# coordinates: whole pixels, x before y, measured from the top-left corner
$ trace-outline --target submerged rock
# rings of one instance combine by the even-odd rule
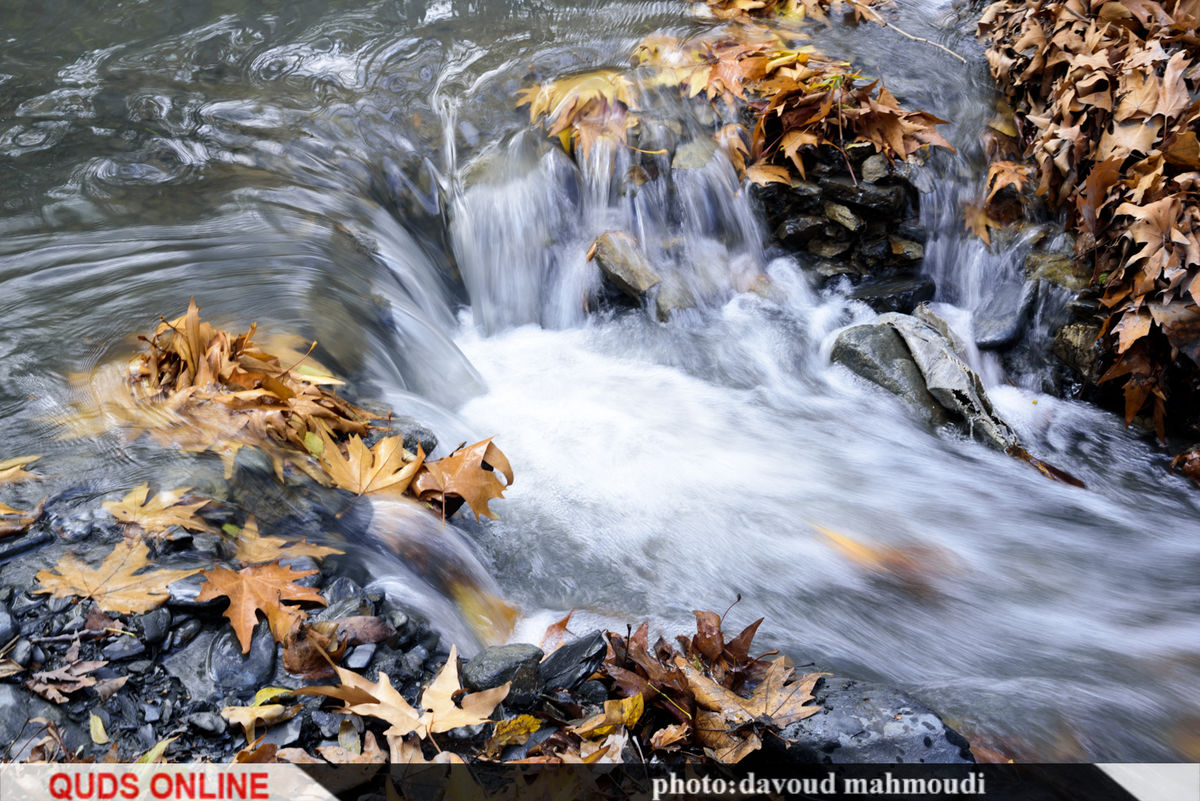
[[[876,322],[850,328],[838,335],[833,351],[833,360],[900,397],[927,419],[935,422],[946,417],[960,424],[966,432],[993,448],[1005,451],[1018,445],[1015,433],[994,411],[978,376],[965,362],[949,339],[934,327],[910,315],[891,313],[880,316]],[[902,349],[880,329],[889,329],[897,334],[903,345]],[[916,390],[918,384],[924,387],[924,394]],[[918,383],[913,368],[921,375]]]
[[[1019,286],[999,294],[986,306],[976,311],[973,322],[975,343],[981,350],[995,350],[1007,348],[1016,343],[1026,332],[1038,295],[1038,282],[1028,281]]]
[[[661,282],[661,276],[655,271],[639,248],[635,239],[627,233],[616,231],[610,231],[595,239],[593,259],[608,282],[636,301],[641,302],[649,290]]]
[[[814,692],[815,701],[823,708],[819,713],[785,727],[778,737],[764,737],[764,750],[770,756],[800,763],[974,763],[967,740],[946,725],[932,709],[898,690],[871,683],[838,677],[828,677],[819,682]]]
[[[1101,325],[1094,323],[1079,322],[1062,326],[1055,334],[1052,347],[1053,353],[1087,383],[1095,385],[1103,374],[1102,362],[1105,353],[1100,343]]]

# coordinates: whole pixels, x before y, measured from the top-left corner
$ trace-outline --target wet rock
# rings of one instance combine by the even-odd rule
[[[346,617],[359,616],[373,616],[375,606],[363,595],[351,597],[333,602],[312,616],[314,620],[323,621],[335,620]]]
[[[111,643],[105,646],[102,650],[105,659],[114,662],[132,659],[143,655],[146,651],[145,645],[139,640],[131,636],[120,636]]]
[[[635,239],[627,233],[616,231],[610,231],[597,238],[594,244],[594,260],[608,282],[633,299],[640,302],[651,288],[661,282],[661,278],[641,252]]]
[[[87,612],[83,604],[78,604],[66,612],[61,618],[57,626],[59,633],[71,633],[80,631],[84,629],[86,625]],[[4,638],[0,638],[1,643]]]
[[[1033,251],[1027,257],[1024,266],[1026,277],[1030,280],[1042,280],[1076,292],[1088,287],[1089,277],[1076,274],[1074,259],[1071,254],[1050,252]]]
[[[892,312],[909,313],[920,303],[932,300],[935,293],[935,284],[928,276],[868,277],[849,291],[849,296],[865,303],[877,312]]]
[[[50,613],[57,614],[66,611],[73,604],[74,600],[71,596],[65,596],[61,597],[51,597],[47,602],[47,608]]]
[[[0,604],[0,647],[8,643],[18,632],[18,627],[13,617],[5,605]]]
[[[28,667],[32,661],[33,655],[33,646],[30,640],[23,638],[18,640],[8,654],[8,658],[23,667]]]
[[[1052,347],[1053,353],[1065,364],[1090,384],[1096,384],[1103,373],[1102,363],[1104,352],[1099,341],[1101,325],[1092,323],[1072,323],[1059,328],[1054,337]]]
[[[38,725],[28,722],[33,718],[44,718],[56,724],[63,736],[68,749],[72,751],[90,741],[80,727],[67,718],[59,707],[49,703],[16,685],[0,683],[0,759],[16,761],[26,758],[30,750],[40,739]]]
[[[807,252],[822,259],[831,259],[846,253],[851,249],[852,243],[846,238],[820,238],[810,240],[806,247]]]
[[[11,613],[17,617],[24,617],[30,614],[34,610],[45,606],[48,599],[44,596],[31,596],[24,592],[19,592],[14,597],[10,605]]]
[[[920,263],[924,258],[924,248],[923,243],[897,236],[888,236],[888,242],[889,250],[895,262],[908,265]]]
[[[824,199],[885,215],[898,215],[904,211],[909,198],[904,188],[898,185],[875,184],[863,182],[855,183],[850,177],[843,175],[834,175],[822,178],[818,182]]]
[[[890,313],[880,316],[875,323],[851,328],[839,335],[834,350],[845,340],[854,359],[840,362],[904,399],[928,419],[936,419],[941,413],[929,406],[926,397],[913,391],[911,369],[896,367],[897,360],[910,360],[919,371],[926,391],[949,417],[963,426],[964,430],[991,447],[1004,451],[1019,445],[1015,433],[994,411],[978,376],[957,353],[953,344],[937,329],[910,315]],[[895,341],[880,334],[875,336],[856,329],[890,327],[899,335],[907,352],[907,358],[895,347]]]
[[[135,618],[135,625],[142,631],[142,639],[149,644],[157,644],[163,641],[170,630],[172,619],[169,610],[163,606]]]
[[[363,644],[352,649],[347,655],[343,661],[345,667],[352,670],[360,671],[366,668],[370,663],[374,655],[377,648],[376,644]]]
[[[419,445],[427,455],[437,449],[438,439],[432,430],[410,417],[404,416],[393,416],[392,421],[392,430],[400,432],[403,436],[402,446],[414,454]]]
[[[276,652],[274,640],[266,623],[259,623],[254,630],[249,653],[243,654],[239,643],[231,628],[223,629],[213,638],[207,656],[208,674],[218,688],[230,691],[257,689],[264,685],[274,672]]]
[[[688,141],[678,146],[672,159],[671,170],[703,169],[710,163],[716,151],[716,143],[710,138],[701,138]]]
[[[964,738],[946,725],[934,711],[898,690],[838,677],[828,677],[818,684],[813,696],[823,711],[784,728],[778,737],[764,738],[764,749],[769,758],[806,763],[971,763],[975,761]]]
[[[660,286],[655,297],[655,309],[657,319],[661,322],[668,322],[672,315],[676,312],[695,307],[695,297],[690,289],[679,276],[673,274],[666,277]]]
[[[561,689],[572,691],[586,680],[596,671],[603,660],[607,647],[603,634],[597,630],[564,644],[545,658],[541,664],[542,687],[551,690]]]
[[[129,673],[138,674],[149,672],[154,668],[154,662],[148,659],[140,659],[129,663],[128,662],[127,669]]]
[[[171,639],[169,645],[169,649],[178,649],[183,647],[192,642],[202,629],[202,625],[200,621],[193,618],[181,622],[176,625],[171,635]]]
[[[349,599],[359,600],[365,598],[365,592],[359,584],[346,576],[338,576],[326,585],[321,593],[330,604]]]
[[[1011,347],[1024,335],[1037,300],[1038,282],[1025,282],[1019,285],[1012,285],[994,291],[990,301],[975,312],[973,319],[975,343],[981,350],[997,350]]]
[[[464,685],[470,689],[479,690],[495,687],[507,682],[513,683],[505,702],[518,709],[529,706],[535,701],[541,678],[540,663],[543,653],[541,649],[530,644],[512,644],[487,648],[470,660],[463,668],[462,672]]]
[[[579,702],[583,704],[590,704],[598,706],[602,705],[608,698],[607,689],[602,682],[594,680],[584,681],[574,692],[574,695]]]
[[[161,705],[154,703],[143,703],[141,706],[141,712],[143,721],[149,723],[158,723],[162,718],[162,710]]]
[[[281,748],[295,744],[300,738],[302,732],[304,719],[302,715],[297,715],[284,723],[268,729],[263,738],[263,744],[273,744]]]
[[[186,716],[186,722],[189,727],[207,736],[219,736],[225,733],[227,726],[226,721],[217,714],[210,712],[199,712]]]
[[[775,237],[784,245],[790,248],[801,248],[811,239],[821,233],[827,223],[824,218],[811,215],[799,214],[785,218],[775,229]]]
[[[941,425],[950,421],[949,415],[928,391],[922,373],[913,360],[903,339],[890,325],[861,325],[844,330],[836,339],[831,356],[832,361],[841,364],[854,373],[882,387],[900,398],[932,425]]]
[[[859,176],[861,180],[870,183],[875,183],[883,178],[887,177],[891,171],[890,165],[887,158],[879,153],[866,158],[860,167]]]
[[[855,233],[862,229],[865,224],[862,218],[857,215],[844,205],[827,201],[822,206],[825,217],[840,225],[849,231]]]

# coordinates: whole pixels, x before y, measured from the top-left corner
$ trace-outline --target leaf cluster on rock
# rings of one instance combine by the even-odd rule
[[[1036,194],[1065,211],[1077,232],[1076,259],[1102,293],[1100,301],[1106,312],[1104,331],[1113,362],[1100,381],[1122,380],[1127,423],[1148,407],[1160,439],[1165,437],[1167,404],[1173,385],[1194,385],[1200,358],[1200,103],[1196,47],[1200,10],[1193,2],[1085,0],[999,0],[986,8],[977,31],[989,44],[986,58],[1015,115],[1012,144],[1037,166]]]

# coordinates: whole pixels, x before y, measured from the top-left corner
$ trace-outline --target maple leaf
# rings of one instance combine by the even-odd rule
[[[419,445],[416,459],[407,463],[404,458],[403,439],[400,435],[383,438],[369,450],[360,437],[353,435],[348,439],[345,456],[323,429],[320,435],[325,446],[320,458],[335,485],[359,495],[390,491],[398,494],[403,493],[420,470],[424,459],[424,454]]]
[[[262,612],[276,641],[281,642],[306,614],[301,607],[282,602],[288,600],[309,602],[326,605],[325,600],[316,589],[295,584],[295,580],[318,573],[316,569],[300,571],[277,564],[247,566],[236,572],[224,567],[218,567],[204,571],[205,583],[195,598],[199,602],[228,596],[230,603],[223,615],[229,620],[242,647],[243,654],[249,652],[258,612]]]
[[[489,501],[503,496],[505,489],[513,483],[514,475],[506,456],[489,438],[461,449],[442,459],[425,462],[412,480],[412,492],[420,501],[436,503],[444,509],[448,498],[460,498],[468,504],[478,520],[481,515],[495,520],[496,516],[489,508]],[[506,483],[501,483],[497,475],[497,471],[506,478]]]
[[[6,460],[0,462],[0,485],[4,484],[41,479],[40,475],[27,471],[23,469],[42,457],[38,455],[31,456],[17,457]]]
[[[335,686],[318,686],[302,688],[295,693],[327,696],[345,702],[344,712],[377,718],[390,724],[386,737],[403,737],[414,732],[420,737],[487,722],[494,709],[508,694],[511,684],[507,682],[495,688],[463,695],[455,705],[455,698],[462,690],[458,677],[456,648],[452,645],[448,660],[422,694],[419,701],[419,711],[408,703],[393,686],[387,674],[381,672],[374,683],[350,670],[334,665],[333,669],[342,684]]]
[[[269,726],[288,720],[300,711],[301,705],[265,704],[246,706],[228,706],[221,709],[220,716],[230,723],[238,724],[243,730],[248,744],[254,743],[257,725]]]
[[[990,247],[990,236],[989,229],[1000,228],[1002,224],[988,215],[985,205],[965,204],[963,209],[964,225],[967,230],[983,241],[986,246]]]
[[[22,534],[42,517],[46,499],[42,499],[34,509],[28,512],[15,509],[0,502],[0,538],[15,535]]]
[[[343,554],[344,551],[330,547],[311,544],[305,541],[291,542],[282,537],[260,536],[256,520],[252,516],[247,519],[243,528],[238,532],[236,546],[235,559],[244,565],[257,564],[304,556],[308,556],[319,560],[326,556]]]
[[[1031,168],[1027,165],[1020,164],[1010,161],[997,161],[989,164],[987,179],[988,193],[985,199],[985,203],[989,201],[999,192],[1008,187],[1013,187],[1019,194],[1030,181],[1029,175]]]
[[[186,488],[160,492],[148,500],[149,484],[144,483],[128,493],[119,503],[106,501],[101,506],[120,522],[140,528],[148,534],[160,534],[175,526],[196,532],[212,532],[216,530],[194,514],[210,502],[205,500],[189,504],[181,503],[181,499],[191,490]]]
[[[198,573],[201,569],[160,569],[139,573],[147,564],[148,547],[144,543],[126,541],[117,544],[97,568],[92,568],[72,553],[65,554],[56,565],[54,573],[46,569],[38,572],[35,578],[42,586],[35,590],[35,594],[52,593],[54,597],[78,596],[91,599],[104,611],[125,614],[142,614],[159,606],[169,598],[166,586],[185,577]]]

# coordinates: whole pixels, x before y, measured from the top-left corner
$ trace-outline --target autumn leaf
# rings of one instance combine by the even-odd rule
[[[456,647],[452,645],[448,659],[433,681],[421,695],[420,704],[430,733],[439,733],[465,726],[471,726],[487,722],[495,708],[508,694],[511,685],[509,681],[497,687],[460,696],[456,705],[455,698],[462,689],[458,676]]]
[[[642,694],[635,694],[625,698],[606,701],[602,712],[570,728],[572,733],[585,738],[599,738],[606,737],[622,727],[630,729],[641,719],[644,709],[644,703]]]
[[[161,492],[148,500],[149,484],[144,483],[128,493],[119,503],[106,501],[101,506],[120,522],[140,528],[148,534],[162,534],[175,526],[196,532],[212,532],[216,530],[195,515],[197,511],[208,504],[208,499],[186,505],[180,501],[191,489],[187,488]]]
[[[288,634],[307,615],[301,607],[282,602],[288,600],[317,603],[323,606],[327,603],[316,589],[295,584],[295,580],[318,573],[316,569],[301,571],[275,564],[247,566],[236,572],[224,567],[218,567],[204,571],[205,583],[196,597],[197,602],[226,597],[231,601],[223,615],[231,622],[244,654],[249,652],[258,612],[263,614],[276,641],[282,642]]]
[[[301,705],[264,704],[248,706],[229,706],[222,708],[220,714],[227,722],[238,725],[242,728],[248,744],[254,742],[257,725],[269,726],[288,720],[300,711]]]
[[[497,517],[489,508],[489,501],[502,497],[506,488],[513,484],[514,474],[506,456],[488,438],[473,445],[461,448],[445,458],[425,462],[412,481],[412,491],[420,501],[436,503],[444,509],[449,498],[460,498],[468,504],[478,520],[481,515],[493,519]],[[497,471],[507,480],[502,484],[497,476]]]
[[[42,517],[46,499],[42,499],[34,509],[28,512],[20,511],[0,502],[0,538],[22,534]]]
[[[1012,187],[1016,192],[1020,193],[1030,181],[1031,166],[1010,161],[997,161],[989,164],[987,179],[988,194],[985,199],[985,203],[989,201],[999,192],[1008,187]]]
[[[342,452],[325,431],[321,431],[324,448],[320,457],[334,485],[359,495],[391,491],[399,494],[405,491],[422,466],[424,454],[419,445],[416,460],[408,462],[404,460],[403,438],[399,435],[384,438],[368,449],[360,437],[352,435],[346,444],[346,454]]]
[[[40,475],[26,471],[25,468],[42,457],[39,455],[28,456],[11,458],[0,462],[0,485],[41,479]]]
[[[384,764],[387,760],[387,756],[379,746],[373,733],[368,731],[363,734],[361,745],[355,741],[356,748],[351,749],[340,743],[334,746],[320,746],[315,750],[327,761],[334,764]],[[357,742],[357,733],[353,737]]]
[[[41,586],[35,590],[37,594],[52,593],[54,597],[78,596],[91,599],[104,611],[125,614],[142,614],[163,604],[168,598],[167,585],[199,572],[199,569],[163,569],[141,572],[147,565],[148,548],[144,543],[126,541],[117,544],[98,568],[92,568],[72,553],[64,554],[53,571],[45,570],[37,572],[36,579]]]
[[[26,688],[55,703],[66,703],[69,695],[97,684],[97,679],[88,674],[108,664],[105,660],[80,660],[79,655],[80,647],[79,640],[75,639],[63,658],[63,665],[59,668],[34,672],[25,683]]]
[[[260,536],[256,519],[249,516],[244,526],[237,534],[235,559],[244,565],[248,565],[306,556],[319,560],[326,556],[343,554],[344,552],[335,548],[311,544],[307,542],[290,542],[282,537]]]

